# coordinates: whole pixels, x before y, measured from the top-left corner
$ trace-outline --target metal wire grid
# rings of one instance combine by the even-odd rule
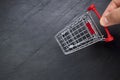
[[[82,16],[76,19],[73,23],[66,27],[62,30],[59,32],[58,33],[55,37],[61,48],[65,54],[69,54],[83,48],[95,43],[99,41],[102,41],[104,39],[103,36],[100,31],[97,27],[94,26],[96,26],[93,21],[91,16],[90,13],[87,13]],[[92,25],[93,30],[94,28],[95,34],[91,34],[89,30],[86,26],[87,21],[88,22]]]

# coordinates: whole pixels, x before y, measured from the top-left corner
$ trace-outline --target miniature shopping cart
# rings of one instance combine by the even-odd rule
[[[62,50],[65,54],[69,54],[84,48],[93,44],[100,41],[104,41],[108,42],[113,40],[113,38],[110,34],[108,29],[106,28],[108,27],[105,27],[105,31],[107,35],[107,38],[105,38],[103,34],[99,28],[97,26],[92,16],[91,11],[95,13],[100,20],[100,15],[96,9],[94,4],[92,4],[88,9],[88,11],[84,14],[76,19],[70,24],[64,28],[64,29],[57,33],[57,35],[55,37],[60,46]]]

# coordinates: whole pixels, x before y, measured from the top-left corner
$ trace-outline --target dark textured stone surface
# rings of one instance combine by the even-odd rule
[[[65,27],[66,24],[71,23],[69,22],[73,20],[73,18],[84,13],[85,10],[90,4],[95,3],[97,7],[97,8],[100,12],[102,14],[104,10],[107,6],[111,0],[58,0],[1,0],[0,3],[0,80],[119,80],[120,72],[120,44],[119,46],[120,40],[120,30],[119,25],[110,28],[111,33],[115,36],[115,41],[108,43],[101,42],[86,48],[75,53],[67,56],[64,55],[54,38],[55,34],[60,30]]]

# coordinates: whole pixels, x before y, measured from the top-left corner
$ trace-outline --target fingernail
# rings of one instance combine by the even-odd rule
[[[107,12],[106,11],[105,16],[108,16],[109,14],[109,12]]]
[[[100,21],[101,25],[106,26],[107,26],[109,22],[107,18],[106,17],[102,17]]]

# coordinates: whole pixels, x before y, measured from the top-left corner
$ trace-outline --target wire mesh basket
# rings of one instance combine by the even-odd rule
[[[93,44],[100,41],[105,41],[106,39],[106,42],[114,40],[112,39],[114,38],[110,35],[108,30],[107,30],[108,32],[107,32],[109,35],[109,40],[108,38],[104,38],[104,36],[100,30],[97,26],[90,12],[90,11],[87,11],[86,13],[81,16],[77,18],[70,24],[63,29],[57,33],[55,37],[62,50],[64,53],[65,54],[69,54],[84,48]],[[88,9],[89,10],[89,9],[93,9],[93,7],[95,8],[94,4],[93,6],[92,4]],[[98,17],[100,16],[97,13]],[[92,5],[92,8],[91,7]]]

